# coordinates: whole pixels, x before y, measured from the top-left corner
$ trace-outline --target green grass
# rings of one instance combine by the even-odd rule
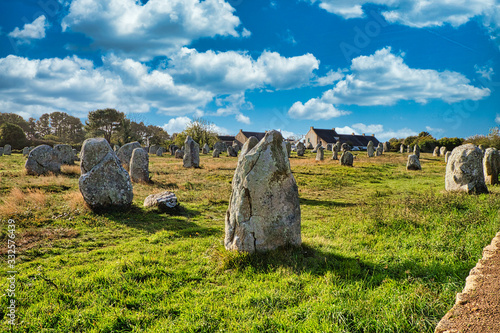
[[[406,155],[392,154],[370,159],[359,153],[353,168],[342,167],[327,154],[324,162],[315,162],[313,153],[303,158],[292,156],[291,165],[299,187],[302,216],[302,247],[284,248],[268,253],[251,255],[226,251],[223,246],[225,212],[228,205],[236,158],[201,156],[201,169],[183,169],[181,161],[168,156],[150,156],[150,169],[154,184],[134,184],[134,203],[130,211],[96,215],[83,206],[74,169],[65,169],[63,175],[42,177],[26,176],[24,172],[24,158],[18,154],[0,157],[0,200],[2,276],[6,275],[7,218],[16,220],[18,252],[16,293],[18,325],[12,328],[5,324],[8,299],[4,294],[0,300],[0,332],[29,332],[432,332],[438,321],[453,305],[456,293],[461,291],[469,271],[481,256],[482,250],[500,228],[500,188],[491,186],[489,195],[472,196],[446,193],[444,189],[445,160],[422,154],[422,172],[406,172],[405,167]],[[170,215],[141,207],[145,196],[165,190],[175,191],[182,206],[178,215]],[[1,278],[5,290],[7,286],[6,278]]]

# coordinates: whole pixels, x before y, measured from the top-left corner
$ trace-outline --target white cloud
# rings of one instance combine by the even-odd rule
[[[299,136],[293,132],[288,131],[284,130],[278,129],[279,132],[281,132],[282,136],[284,139],[293,138],[298,138]]]
[[[490,66],[486,65],[481,67],[477,65],[474,66],[477,74],[482,75],[480,76],[488,80],[491,80],[493,75],[495,74],[493,68]]]
[[[346,111],[342,111],[337,109],[331,104],[325,103],[318,99],[311,99],[304,104],[297,102],[292,105],[288,112],[289,116],[293,118],[308,119],[329,119],[340,116],[350,114],[350,112]]]
[[[249,117],[242,114],[237,114],[235,118],[236,118],[237,121],[241,123],[248,124],[248,125],[251,124],[250,118]]]
[[[333,83],[338,81],[344,78],[346,76],[345,75],[342,70],[338,69],[340,70],[335,71],[331,70],[323,77],[318,77],[315,81],[316,85],[319,86],[333,85]]]
[[[403,57],[392,54],[390,46],[377,51],[372,56],[361,56],[352,60],[349,74],[335,85],[333,89],[326,91],[321,98],[323,102],[334,104],[377,105],[392,105],[402,100],[411,100],[423,104],[433,99],[442,100],[448,103],[453,103],[465,100],[479,100],[490,95],[490,90],[485,88],[477,88],[469,84],[470,82],[465,76],[457,72],[445,71],[441,72],[427,69],[412,69],[403,62]]]
[[[180,82],[204,88],[218,94],[232,94],[239,93],[244,90],[269,87],[276,89],[290,89],[308,85],[314,76],[313,71],[319,68],[319,61],[311,54],[287,58],[275,52],[264,51],[256,61],[246,53],[233,51],[221,52],[215,52],[211,50],[201,53],[194,49],[184,48],[173,56],[169,64],[169,73]]]
[[[363,133],[367,133],[365,134],[372,133],[370,134],[379,133],[385,132],[384,131],[383,125],[378,124],[366,125],[362,123],[356,123],[351,126],[357,130],[355,132],[360,134]]]
[[[63,31],[70,30],[83,33],[93,39],[96,46],[106,50],[113,50],[117,53],[145,60],[159,55],[163,55],[184,46],[201,37],[228,36],[239,37],[240,33],[236,30],[240,25],[240,19],[233,14],[235,10],[229,3],[219,0],[150,0],[142,6],[141,1],[131,0],[112,0],[108,1],[92,0],[73,0],[69,7],[68,13],[62,20]],[[243,35],[248,36],[248,30],[244,30]]]
[[[433,128],[429,126],[426,126],[426,131],[430,133],[440,133],[444,132],[444,129],[438,128]]]
[[[8,34],[9,36],[20,40],[20,42],[28,42],[34,39],[41,39],[45,38],[46,34],[46,29],[49,25],[44,15],[41,15],[31,23],[26,23],[22,30],[17,27],[11,32]]]
[[[344,127],[336,127],[335,130],[338,134],[351,134],[353,133],[358,134],[352,127],[346,126],[342,126]]]
[[[496,114],[495,121],[497,124],[500,124],[500,114]]]
[[[183,116],[175,118],[173,118],[168,121],[168,123],[163,125],[162,128],[170,134],[182,132],[191,121],[191,119],[187,117]]]

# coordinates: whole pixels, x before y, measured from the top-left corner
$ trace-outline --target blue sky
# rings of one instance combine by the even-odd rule
[[[217,130],[225,134],[236,134],[240,128],[253,131],[279,129],[286,135],[304,135],[311,125],[318,128],[336,128],[339,133],[375,134],[380,140],[417,134],[427,130],[436,137],[466,137],[476,134],[487,134],[490,128],[500,124],[500,2],[496,0],[473,0],[463,1],[433,0],[189,0],[2,0],[0,4],[0,110],[37,118],[43,113],[62,111],[84,119],[89,110],[111,107],[126,113],[130,119],[164,127],[170,133],[181,131],[193,117],[203,117],[214,123]]]

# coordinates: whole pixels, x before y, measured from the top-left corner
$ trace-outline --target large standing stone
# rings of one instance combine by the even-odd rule
[[[58,158],[61,164],[70,165],[74,164],[75,158],[72,147],[69,145],[63,144],[59,144],[54,146],[54,151]]]
[[[121,164],[125,169],[125,170],[129,171],[130,160],[132,155],[133,150],[136,148],[141,148],[141,145],[137,141],[135,142],[127,143],[120,148],[116,154]]]
[[[298,142],[296,146],[297,156],[303,156],[305,152],[305,146],[302,142]]]
[[[445,163],[448,163],[449,159],[450,155],[451,157],[451,152],[449,151],[447,151],[445,155]]]
[[[314,148],[311,142],[308,142],[306,146],[307,149],[313,149]]]
[[[214,149],[212,155],[213,158],[219,158],[220,153],[219,149]]]
[[[130,177],[133,182],[141,182],[145,183],[149,182],[149,156],[145,149],[137,148],[133,151],[130,163]]]
[[[80,156],[81,158],[81,175],[79,179],[79,188],[86,203],[94,210],[104,210],[110,208],[116,208],[127,207],[132,203],[133,197],[133,189],[129,174],[122,166],[123,161],[120,161],[108,143],[104,138],[86,139],[83,144]],[[139,145],[139,150],[144,151]]]
[[[338,160],[338,153],[340,152],[341,148],[340,140],[339,142],[338,140],[332,148],[333,150],[332,160]]]
[[[369,141],[367,147],[367,156],[369,157],[373,157],[375,152],[374,145],[372,141]]]
[[[351,152],[347,151],[344,151],[341,156],[340,160],[340,164],[344,166],[353,166],[353,163],[354,157]]]
[[[324,149],[321,145],[318,149],[317,147],[316,160],[317,161],[323,161],[324,159]]]
[[[163,155],[166,151],[167,150],[163,147],[159,146],[159,147],[156,151],[156,155],[162,157]]]
[[[487,148],[484,155],[483,160],[483,168],[485,180],[485,184],[494,185],[499,183],[498,178],[500,171],[500,155],[499,151],[495,148]]]
[[[172,192],[166,191],[156,194],[154,194],[147,196],[144,202],[144,207],[157,207],[160,211],[164,212],[175,211],[178,205],[177,196]]]
[[[376,156],[381,156],[383,153],[383,144],[381,143],[379,143],[376,150]]]
[[[405,151],[405,146],[406,145],[402,144],[400,146],[400,152],[402,155]]]
[[[319,148],[322,147],[322,144],[320,143],[319,142],[313,150],[312,153],[317,153]]]
[[[390,143],[387,141],[383,143],[383,152],[389,152],[391,148]]]
[[[440,148],[440,154],[441,156],[445,156],[447,151],[447,148],[444,146]]]
[[[187,136],[184,147],[185,147],[183,161],[183,167],[188,168],[198,168],[199,166],[199,144],[194,141],[190,136]]]
[[[173,144],[172,143],[169,147],[169,151],[172,156],[175,156],[175,152],[180,148],[177,145]]]
[[[341,150],[342,152],[349,151],[351,150],[351,146],[347,143],[343,143],[341,146]]]
[[[241,147],[240,143],[236,140],[234,140],[232,146],[236,153],[238,153],[240,151]]]
[[[53,148],[47,145],[40,145],[31,151],[25,164],[25,168],[28,174],[33,175],[40,175],[50,173],[48,172],[59,173],[60,171],[61,165],[57,155],[54,151]]]
[[[227,149],[227,153],[228,157],[237,157],[237,151],[235,151],[235,150],[232,146],[228,146]]]
[[[434,149],[433,154],[434,157],[436,157],[440,156],[440,148],[436,146]]]
[[[419,159],[416,155],[413,154],[408,156],[408,162],[407,160],[406,170],[421,170],[421,165]]]
[[[11,155],[11,145],[7,144],[4,147],[4,155]]]
[[[419,159],[420,157],[420,148],[418,144],[415,144],[413,154],[417,156]]]
[[[209,146],[206,142],[202,149],[202,153],[205,154],[209,154],[210,150]]]
[[[448,191],[460,191],[477,194],[489,192],[485,183],[483,169],[482,160],[483,154],[479,148],[472,144],[466,144],[455,148],[452,152],[446,167],[445,188]]]
[[[221,152],[222,152],[227,150],[227,146],[224,141],[219,141],[215,143],[213,148],[215,149],[213,150],[218,149],[220,153]]]
[[[156,154],[158,150],[159,146],[157,145],[151,145],[149,148],[149,153],[152,154]]]
[[[261,141],[253,148],[247,140],[248,146],[243,155],[241,153],[232,183],[232,192],[225,222],[225,249],[249,252],[274,250],[272,249],[289,244],[296,246],[301,245],[301,217],[298,190],[295,180],[291,172],[289,161],[284,148],[282,135],[276,131],[269,131]]]
[[[22,152],[23,156],[28,156],[28,155],[30,151],[29,147],[24,147]]]

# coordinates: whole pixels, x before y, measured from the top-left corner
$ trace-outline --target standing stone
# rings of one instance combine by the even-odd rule
[[[221,141],[219,141],[215,143],[213,148],[214,150],[217,149],[220,151],[218,152],[222,152],[227,150],[227,146],[226,146],[225,142]]]
[[[220,153],[219,149],[214,149],[212,155],[213,158],[219,158]]]
[[[307,149],[313,149],[314,148],[311,142],[308,142],[306,146]]]
[[[94,210],[104,210],[110,208],[121,208],[130,206],[133,199],[133,190],[131,180],[129,174],[122,166],[120,161],[108,143],[104,138],[93,138],[84,141],[81,151],[81,175],[79,179],[79,188],[86,203]],[[141,147],[135,147],[140,151],[145,153]]]
[[[312,152],[313,153],[317,153],[319,148],[323,146],[322,145],[321,143],[318,143]]]
[[[372,141],[369,141],[367,147],[367,156],[369,157],[373,157],[375,152],[374,145]]]
[[[341,151],[343,152],[352,150],[351,149],[351,148],[349,144],[347,143],[343,143],[341,146]]]
[[[449,151],[447,151],[445,155],[445,163],[448,163],[449,159],[450,155],[451,157],[451,152]]]
[[[206,142],[202,149],[202,153],[205,154],[209,154],[210,150],[209,146]]]
[[[133,151],[130,163],[130,177],[133,182],[138,182],[149,183],[149,154],[143,149],[137,148]]]
[[[317,161],[323,161],[324,159],[324,149],[321,145],[318,149],[317,147],[316,160]]]
[[[298,142],[296,146],[297,156],[303,156],[305,152],[305,146],[302,142]]]
[[[391,148],[390,144],[391,143],[387,141],[383,143],[383,152],[389,152]]]
[[[238,159],[239,160],[245,155],[259,143],[259,140],[254,136],[250,136],[245,143],[242,148]],[[283,148],[286,152],[286,148],[283,141]]]
[[[447,148],[443,146],[443,147],[440,148],[440,154],[441,156],[445,156],[447,151]]]
[[[184,155],[184,151],[179,149],[175,151],[175,153],[174,157],[177,159],[183,159]]]
[[[72,149],[70,145],[62,144],[58,144],[53,147],[55,154],[58,156],[60,163],[66,165],[70,165],[74,164],[75,156]]]
[[[59,159],[53,148],[47,145],[40,145],[31,151],[25,164],[25,168],[28,174],[33,175],[41,175],[49,173],[49,172],[58,173],[60,172],[61,164]]]
[[[286,146],[286,149],[288,158],[290,158],[291,154],[291,143],[288,141],[285,142]]]
[[[188,168],[199,168],[199,144],[194,141],[190,136],[186,137],[184,149],[185,148],[183,160],[183,167]]]
[[[400,146],[400,152],[402,155],[405,151],[405,146],[406,145],[402,144]]]
[[[180,148],[177,145],[173,144],[172,143],[169,147],[169,151],[172,156],[175,156],[175,152]]]
[[[436,146],[434,149],[433,154],[434,157],[436,157],[440,156],[440,148]]]
[[[121,163],[121,164],[125,169],[125,170],[129,171],[130,160],[132,155],[133,150],[136,148],[141,148],[141,146],[137,141],[135,142],[127,143],[120,148],[116,154]]]
[[[228,157],[237,157],[237,153],[233,147],[232,146],[228,146],[227,149],[227,153]]]
[[[151,145],[149,148],[149,153],[152,154],[156,154],[159,148],[159,146],[157,145]]]
[[[338,154],[341,149],[341,146],[340,141],[337,141],[333,147],[333,151],[332,160],[338,160]]]
[[[409,144],[407,147],[407,153],[411,153],[411,147]]]
[[[328,151],[333,151],[333,144],[329,143],[328,142],[326,149]]]
[[[352,153],[348,151],[344,151],[341,156],[340,160],[340,164],[343,166],[353,166],[353,163],[354,157]]]
[[[3,154],[6,155],[11,155],[11,145],[7,144],[4,146],[4,150]]]
[[[499,151],[495,148],[487,148],[484,155],[483,160],[483,168],[485,180],[485,184],[494,185],[499,183],[498,178],[500,171],[500,155]]]
[[[4,148],[2,147],[0,147],[0,156],[2,156],[4,152]]]
[[[159,147],[156,151],[156,155],[162,157],[163,155],[166,151],[167,150],[163,147],[159,146]]]
[[[238,153],[239,152],[241,148],[240,143],[236,140],[234,140],[232,146],[236,153]]]
[[[485,183],[482,163],[483,155],[479,148],[472,144],[466,144],[455,148],[452,152],[446,167],[445,188],[448,191],[463,191],[461,192],[480,194],[489,192]]]
[[[407,160],[406,170],[421,170],[421,165],[419,159],[416,155],[413,154],[408,156],[408,162]]]
[[[419,158],[420,158],[420,148],[418,144],[415,144],[413,153]]]
[[[256,251],[269,251],[288,244],[296,246],[301,245],[301,218],[298,188],[292,173],[286,151],[283,146],[283,137],[278,131],[269,131],[261,141],[254,147],[247,141],[248,146],[240,156],[232,183],[232,192],[225,222],[225,249],[241,251],[252,253]]]
[[[382,143],[379,143],[376,150],[376,156],[381,156],[383,153],[383,147]]]
[[[24,147],[22,152],[23,156],[28,156],[30,149],[29,151],[29,147]]]

